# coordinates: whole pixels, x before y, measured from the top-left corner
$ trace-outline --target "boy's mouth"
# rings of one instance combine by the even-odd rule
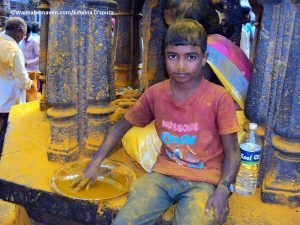
[[[188,73],[175,73],[174,75],[178,77],[183,77],[188,76]]]

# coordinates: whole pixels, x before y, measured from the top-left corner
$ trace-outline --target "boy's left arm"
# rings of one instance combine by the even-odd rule
[[[215,220],[214,225],[222,224],[225,220],[229,211],[228,206],[228,198],[231,194],[227,186],[222,183],[230,184],[234,182],[239,168],[240,162],[240,152],[238,147],[237,136],[236,132],[231,134],[221,135],[221,139],[224,151],[223,171],[221,180],[214,192],[209,198],[206,205],[206,213],[213,208],[215,216]]]

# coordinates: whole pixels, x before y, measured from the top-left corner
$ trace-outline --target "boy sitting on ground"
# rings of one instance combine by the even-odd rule
[[[240,155],[237,145],[237,137],[236,133],[240,129],[235,113],[233,100],[228,92],[222,87],[214,84],[202,78],[202,67],[206,64],[207,56],[206,52],[207,40],[207,35],[204,29],[197,21],[189,19],[177,20],[177,21],[169,27],[165,39],[165,58],[167,71],[170,79],[154,85],[148,88],[133,107],[111,128],[99,149],[85,170],[83,176],[74,182],[75,189],[79,189],[86,185],[90,186],[96,178],[99,167],[108,154],[118,143],[124,134],[133,126],[145,126],[153,120],[158,134],[162,142],[161,152],[151,172],[138,179],[132,186],[126,203],[113,221],[114,225],[125,224],[153,224],[170,205],[178,203],[172,224],[198,225],[211,224],[221,224],[225,221],[228,211],[228,198],[232,192],[231,188],[236,176],[239,167]]]

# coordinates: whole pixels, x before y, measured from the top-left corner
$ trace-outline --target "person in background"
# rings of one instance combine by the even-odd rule
[[[40,83],[35,74],[39,72],[39,41],[35,38],[33,37],[32,30],[32,26],[29,22],[27,25],[27,32],[26,36],[20,43],[20,47],[24,55],[25,59],[25,67],[28,72],[31,79],[33,79],[36,84],[37,88],[37,90],[33,90],[27,91],[27,101],[33,101],[37,99],[37,92],[40,91],[41,87]]]
[[[168,0],[166,6],[164,10],[164,18],[167,25],[169,25],[177,19],[187,18],[186,14],[190,16],[188,17],[196,20],[205,27],[207,34],[213,34],[220,33],[220,27],[222,19],[217,11],[212,5],[211,0],[194,0],[190,1],[174,0]]]
[[[251,16],[250,22],[251,26],[251,47],[250,56],[250,60],[252,63],[254,62],[256,46],[257,46],[258,33],[259,29],[259,22],[257,22],[256,16],[255,14],[251,14],[255,16]]]
[[[19,42],[25,37],[26,33],[26,24],[22,18],[16,17],[12,17],[6,22],[5,27],[5,32],[0,34],[0,155],[2,152],[3,144],[6,131],[7,127],[7,123],[10,109],[14,104],[26,103],[26,93],[25,89],[30,89],[33,84],[29,78],[27,72],[25,68],[25,62],[23,54],[18,45]]]
[[[25,58],[25,67],[27,71],[39,71],[39,43],[32,35],[32,28],[31,24],[27,24],[27,33],[25,39],[21,41],[20,46]]]
[[[177,206],[173,224],[193,225],[198,224],[222,224],[225,220],[228,213],[228,198],[232,191],[232,184],[235,179],[239,167],[240,155],[237,145],[237,137],[236,132],[240,130],[235,113],[233,100],[228,92],[222,87],[203,79],[202,68],[206,65],[207,56],[206,52],[207,42],[207,35],[203,27],[197,21],[189,19],[180,19],[170,26],[165,37],[165,59],[167,71],[170,79],[156,84],[146,89],[135,105],[117,122],[113,125],[97,152],[85,170],[83,176],[74,181],[73,186],[78,191],[86,185],[92,185],[98,174],[98,169],[102,162],[118,143],[122,137],[133,125],[143,127],[155,119],[155,127],[158,135],[162,142],[161,152],[151,172],[138,179],[131,188],[127,202],[119,212],[112,224],[117,225],[133,224],[138,225],[148,225],[153,224],[169,206],[177,202]]]
[[[32,22],[31,24],[32,28],[32,32],[31,34],[34,39],[36,39],[36,42],[37,40],[39,44],[40,42],[40,28],[38,23],[36,22]]]
[[[251,42],[252,32],[251,26],[249,26],[250,18],[250,9],[251,8],[243,6],[245,7],[242,7],[243,18],[242,23],[242,31],[241,35],[240,48],[244,51],[245,55],[249,58],[250,56],[251,46]]]

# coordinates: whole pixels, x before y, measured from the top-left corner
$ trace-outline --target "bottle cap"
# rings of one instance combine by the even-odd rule
[[[255,123],[249,123],[249,129],[252,130],[256,130],[257,128],[257,124]]]

